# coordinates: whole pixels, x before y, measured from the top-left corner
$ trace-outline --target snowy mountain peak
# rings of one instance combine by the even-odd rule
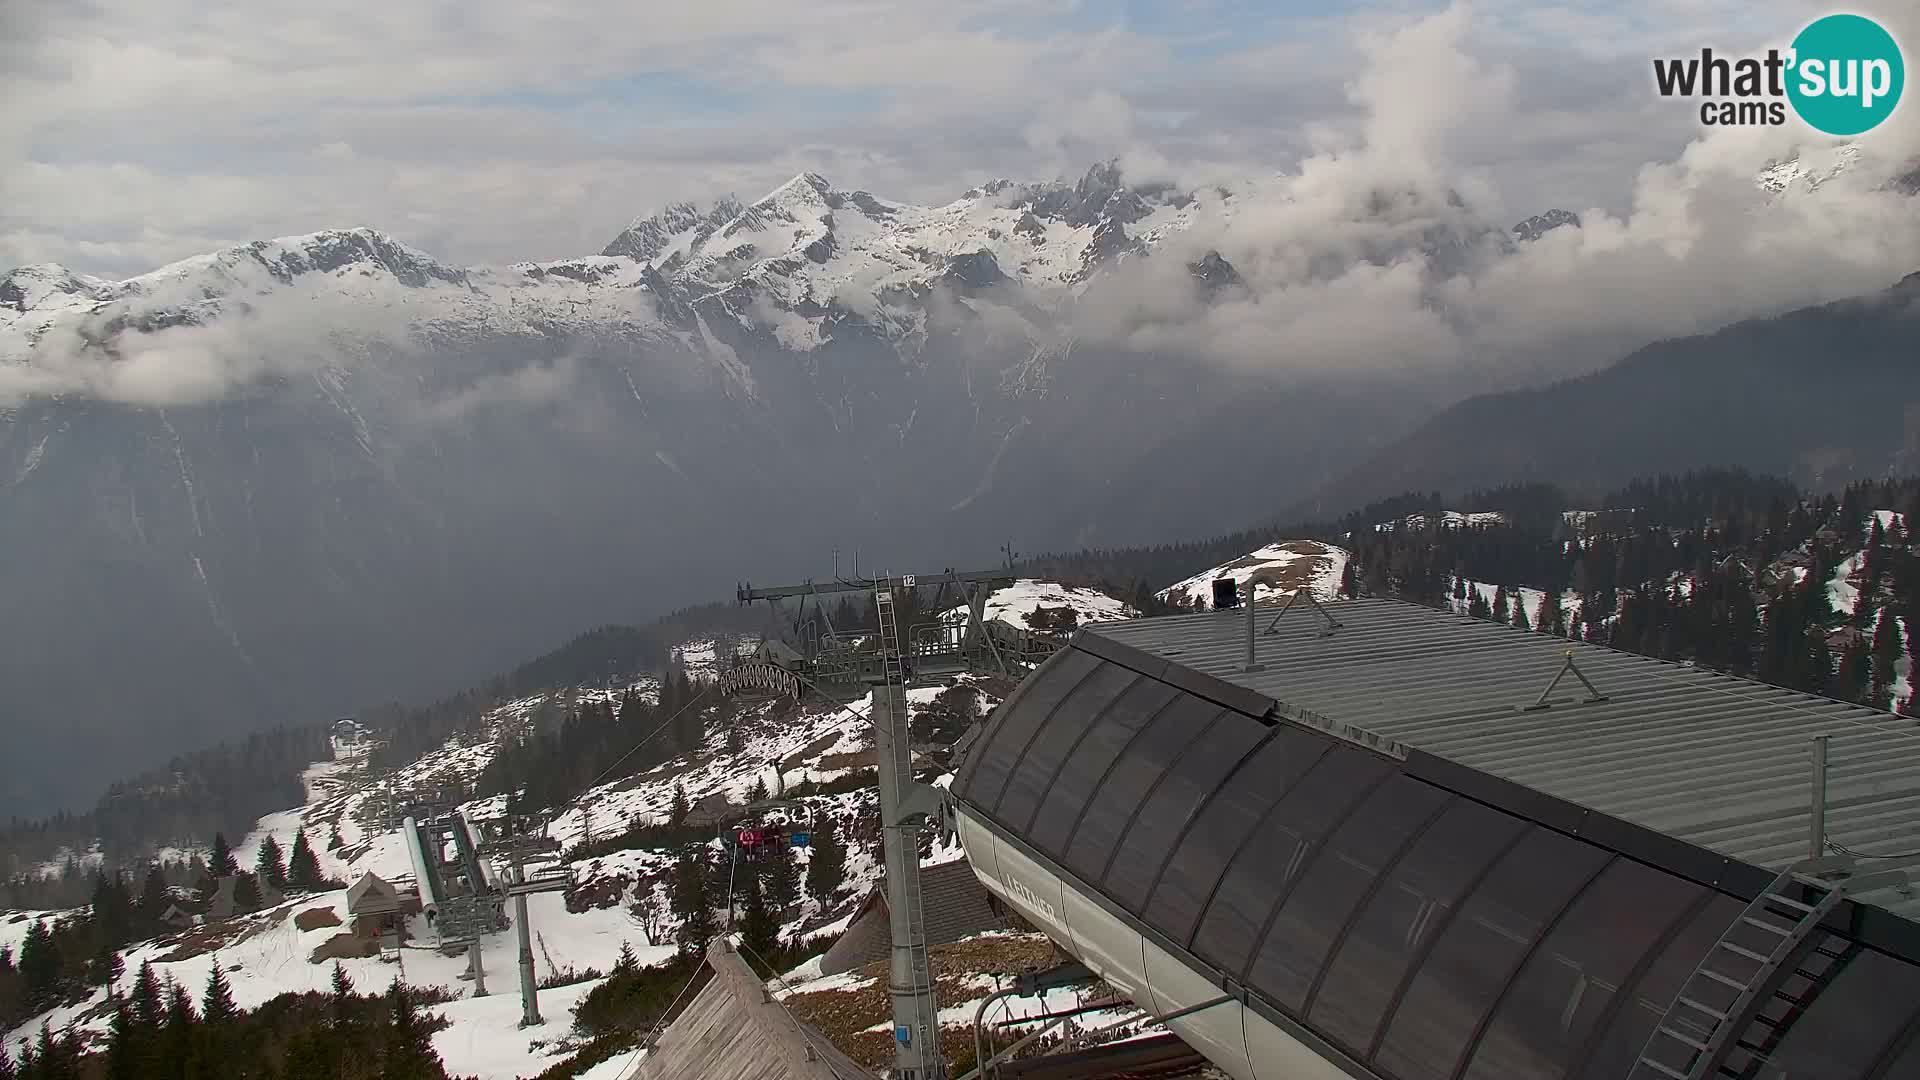
[[[1548,232],[1564,226],[1569,226],[1575,229],[1580,228],[1581,223],[1578,215],[1569,210],[1554,208],[1533,216],[1513,226],[1511,230],[1516,239],[1525,242],[1537,240]]]
[[[0,307],[23,313],[40,305],[51,297],[60,296],[97,300],[108,299],[113,292],[112,283],[94,278],[78,275],[58,264],[45,263],[22,266],[0,276]]]
[[[465,285],[468,276],[465,270],[446,266],[424,252],[396,240],[375,229],[365,226],[257,241],[180,261],[127,282],[141,293],[167,291],[171,285],[204,286],[207,300],[225,291],[218,286],[265,285],[270,281],[288,285],[306,275],[361,273],[381,273],[406,286],[423,287],[435,283]]]

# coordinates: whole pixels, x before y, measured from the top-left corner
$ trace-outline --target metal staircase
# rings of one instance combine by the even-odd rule
[[[1649,1037],[1627,1080],[1703,1080],[1742,1076],[1747,1069],[1730,1067],[1727,1059],[1736,1052],[1748,1059],[1760,1048],[1739,1042],[1764,1007],[1774,1000],[1783,982],[1796,975],[1821,942],[1820,924],[1852,887],[1871,887],[1867,878],[1849,880],[1854,860],[1841,856],[1801,860],[1780,873],[1730,924],[1682,986]]]

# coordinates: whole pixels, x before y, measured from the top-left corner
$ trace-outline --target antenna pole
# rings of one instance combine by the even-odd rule
[[[1829,735],[1819,735],[1812,738],[1811,771],[1811,803],[1809,841],[1809,858],[1818,859],[1825,855],[1826,839],[1827,775]]]

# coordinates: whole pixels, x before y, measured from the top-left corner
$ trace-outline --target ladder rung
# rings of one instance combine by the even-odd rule
[[[1722,1021],[1728,1019],[1728,1014],[1719,1011],[1690,998],[1681,996],[1677,999],[1679,1003],[1712,1017],[1717,1020]]]
[[[1741,921],[1783,937],[1793,936],[1795,930],[1790,927],[1782,927],[1774,923],[1749,916],[1742,916]]]
[[[1643,1057],[1639,1063],[1654,1070],[1659,1073],[1674,1080],[1687,1080],[1687,1074],[1672,1068],[1652,1059]]]
[[[1804,913],[1810,913],[1815,910],[1815,907],[1776,893],[1765,893],[1761,899],[1783,905],[1800,911]]]
[[[1723,975],[1717,972],[1705,969],[1696,970],[1697,975],[1703,976],[1721,984],[1737,990],[1742,990],[1746,989],[1747,984]]]
[[[1670,1027],[1664,1025],[1658,1028],[1659,1032],[1675,1040],[1704,1052],[1707,1048],[1706,1043],[1698,1041],[1687,1035],[1681,1033]]]
[[[1770,957],[1725,941],[1721,941],[1716,944],[1720,948],[1751,960],[1765,964],[1770,962]]]

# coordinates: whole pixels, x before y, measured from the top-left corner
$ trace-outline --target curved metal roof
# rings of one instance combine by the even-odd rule
[[[1336,634],[1294,611],[1260,645],[1265,672],[1233,672],[1244,660],[1243,611],[1102,625],[1082,634],[1003,702],[971,749],[951,789],[964,806],[1062,877],[1225,985],[1240,985],[1374,1074],[1403,1080],[1550,1077],[1621,1080],[1686,978],[1774,875],[1647,827],[1425,749],[1437,745],[1539,780],[1607,750],[1599,728],[1624,723],[1644,739],[1648,709],[1673,733],[1686,726],[1604,649],[1577,658],[1610,702],[1524,712],[1564,662],[1566,643],[1392,603],[1339,604]],[[1799,1008],[1762,1015],[1735,1059],[1759,1075],[1864,1080],[1920,1074],[1920,950],[1901,931],[1915,924],[1857,904],[1814,931],[1815,948],[1782,990]],[[1622,774],[1627,810],[1664,790],[1652,772],[1614,758],[1583,775]],[[1502,724],[1516,725],[1515,747],[1502,747]]]
[[[1858,852],[1911,853],[1909,858],[1876,861],[1876,868],[1907,868],[1920,879],[1920,724],[1911,719],[1734,677],[1391,600],[1359,600],[1327,606],[1340,625],[1332,634],[1316,612],[1297,607],[1266,632],[1280,605],[1256,613],[1256,671],[1245,671],[1245,609],[1095,625],[1085,634],[1228,682],[1273,702],[1277,715],[1350,733],[1394,753],[1424,752],[1757,866],[1776,870],[1809,853],[1812,737],[1828,735],[1827,837]],[[1607,700],[1595,703],[1572,676],[1561,680],[1549,708],[1529,711],[1569,655]],[[1907,887],[1878,890],[1862,899],[1911,918],[1920,917],[1920,892]]]

